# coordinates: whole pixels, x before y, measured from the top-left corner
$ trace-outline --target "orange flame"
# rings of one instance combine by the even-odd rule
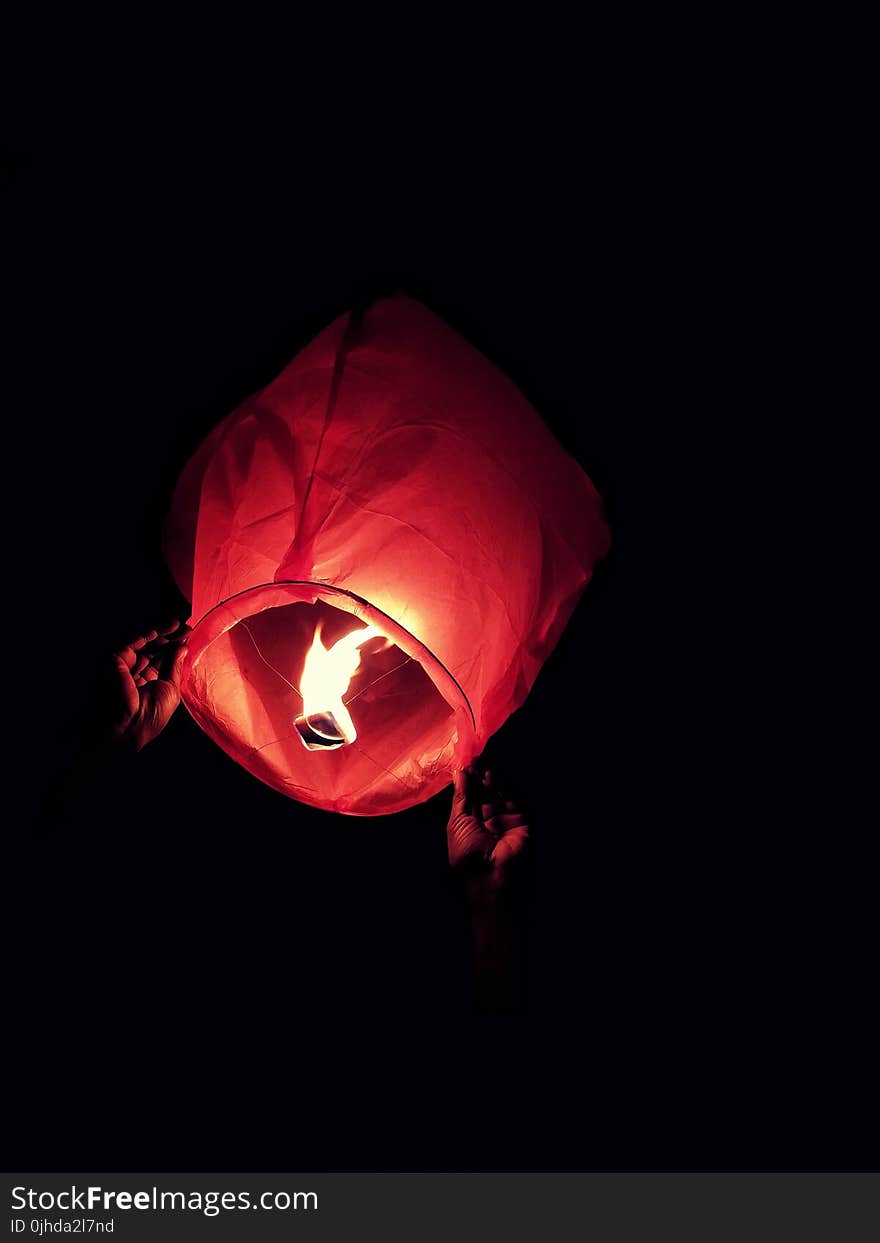
[[[354,630],[327,649],[321,638],[321,623],[317,624],[311,647],[306,656],[300,684],[304,715],[331,713],[347,743],[353,742],[357,735],[351,716],[342,700],[361,661],[360,646],[382,634],[373,625]]]

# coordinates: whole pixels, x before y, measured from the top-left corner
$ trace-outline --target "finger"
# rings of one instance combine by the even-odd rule
[[[480,794],[484,810],[484,815],[488,816],[494,811],[499,809],[501,801],[494,774],[492,770],[487,769],[483,775],[481,783]]]
[[[150,644],[151,649],[155,650],[160,649],[173,644],[178,641],[178,634],[166,633],[160,631],[155,639]]]
[[[148,643],[157,637],[157,633],[154,628],[145,634],[134,639],[128,646],[135,651],[139,651]]]
[[[185,643],[190,635],[192,628],[184,623],[176,622],[159,630],[156,642],[162,644]]]
[[[487,770],[482,779],[482,788],[480,792],[484,819],[496,818],[499,813],[517,813],[521,810],[519,803],[512,797],[504,775],[496,770]]]
[[[124,657],[120,652],[115,659],[115,666],[118,685],[123,697],[127,710],[132,714],[137,711],[139,704],[139,696],[137,686]]]
[[[526,849],[529,837],[528,830],[524,825],[512,830],[499,839],[492,852],[492,858],[497,862],[502,864],[511,862],[518,857],[522,856]]]
[[[171,677],[171,672],[175,662],[179,663],[178,650],[185,646],[192,629],[187,625],[175,622],[173,633],[171,626],[165,628],[151,646],[157,658],[161,676],[167,679]],[[181,667],[178,663],[177,667],[178,675]]]
[[[142,671],[140,675],[145,682],[151,682],[159,679],[159,671],[151,663]]]
[[[499,803],[505,801],[510,797],[508,787],[508,783],[505,778],[505,775],[497,770],[487,769],[483,777],[482,783],[485,791],[490,791],[494,799]]]
[[[174,634],[180,625],[180,623],[176,618],[157,630],[160,637],[166,637]]]
[[[113,654],[114,666],[116,662],[122,662],[128,670],[132,669],[135,664],[138,656],[131,646],[128,646]]]
[[[491,770],[486,770],[481,779],[479,786],[479,795],[485,806],[490,804],[494,806],[497,802],[497,792],[495,789]]]
[[[517,811],[512,813],[503,813],[495,814],[492,818],[489,826],[497,833],[503,834],[510,831],[525,826],[525,816]]]
[[[142,673],[145,668],[149,665],[149,658],[142,653],[136,656],[135,662],[131,669],[132,675],[134,676]]]

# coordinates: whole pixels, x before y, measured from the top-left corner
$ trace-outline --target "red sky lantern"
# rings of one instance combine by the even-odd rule
[[[511,382],[432,312],[403,296],[377,301],[360,315],[343,315],[323,331],[267,387],[247,400],[208,436],[179,477],[166,529],[166,555],[179,586],[192,602],[192,631],[181,691],[185,705],[204,731],[247,770],[284,794],[321,808],[354,815],[390,814],[426,799],[450,783],[453,766],[472,758],[526,696],[610,540],[597,491]]]

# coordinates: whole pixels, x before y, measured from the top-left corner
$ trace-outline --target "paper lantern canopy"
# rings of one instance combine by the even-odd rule
[[[166,555],[178,584],[192,603],[193,628],[182,683],[183,702],[204,731],[249,772],[286,795],[327,810],[358,815],[391,813],[425,800],[450,782],[454,766],[472,758],[526,696],[610,540],[598,494],[580,467],[566,454],[515,385],[428,309],[403,296],[380,300],[359,313],[341,316],[295,357],[274,381],[235,410],[204,441],[180,476],[166,527]]]

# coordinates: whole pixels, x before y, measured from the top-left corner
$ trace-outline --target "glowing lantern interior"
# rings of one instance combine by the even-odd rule
[[[373,625],[365,628],[361,619],[352,616],[350,598],[314,599],[314,587],[277,584],[246,593],[216,610],[194,630],[185,674],[187,703],[197,720],[221,747],[269,785],[304,802],[352,814],[371,815],[409,805],[423,789],[445,784],[457,738],[469,728],[466,707],[441,669],[434,672],[444,691],[434,683],[421,659],[409,654]],[[296,723],[306,713],[332,714],[345,735],[345,745],[307,750]]]

